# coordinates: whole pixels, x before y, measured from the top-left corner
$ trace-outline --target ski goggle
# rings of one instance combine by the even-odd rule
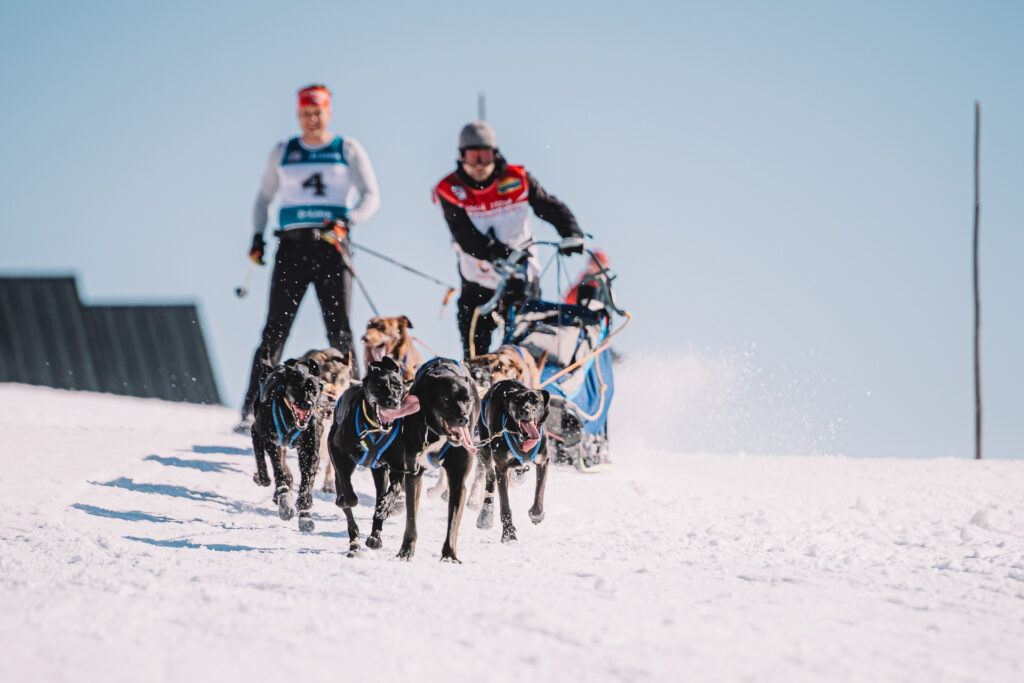
[[[462,153],[462,161],[467,165],[473,166],[482,165],[486,166],[495,162],[495,150],[491,148],[483,148],[479,149],[465,149]]]

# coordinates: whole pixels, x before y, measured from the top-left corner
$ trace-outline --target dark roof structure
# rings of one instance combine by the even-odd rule
[[[0,382],[12,382],[206,404],[221,404],[196,305],[115,305],[89,306],[82,304],[74,277],[0,277]]]

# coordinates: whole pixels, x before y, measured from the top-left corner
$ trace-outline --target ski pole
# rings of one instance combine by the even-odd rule
[[[375,316],[381,315],[373,302],[366,288],[354,269],[351,258],[347,250],[342,243],[347,233],[346,227],[336,221],[330,221],[330,219],[325,219],[324,223],[325,227],[332,226],[337,237],[333,242],[333,244],[340,255],[344,264],[351,272],[353,280],[355,280]]]
[[[354,242],[350,242],[352,246],[403,269],[448,289],[455,290],[456,288],[448,283],[440,280],[413,268],[381,253],[369,248]]]
[[[236,287],[234,291],[236,296],[239,298],[244,298],[248,293],[248,286],[255,267],[255,262],[250,262],[246,275],[241,286]]]

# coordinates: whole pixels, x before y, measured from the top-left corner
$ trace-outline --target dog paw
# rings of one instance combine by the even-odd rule
[[[397,559],[405,561],[409,561],[413,558],[414,550],[411,548],[403,547],[396,556]]]
[[[375,536],[371,536],[367,537],[365,542],[367,547],[374,550],[382,548],[382,542],[380,538]]]
[[[492,529],[494,522],[493,506],[489,506],[485,505],[480,512],[476,523],[477,529]]]
[[[325,481],[321,489],[323,493],[331,494],[335,493],[335,486],[333,482]]]
[[[309,512],[303,511],[299,513],[298,526],[300,531],[306,533],[312,532],[315,527],[314,521],[312,519]]]
[[[506,527],[503,531],[501,541],[502,543],[517,542],[517,538],[516,531],[514,527]]]
[[[278,512],[281,520],[287,521],[294,517],[296,510],[293,503],[293,498],[291,494],[286,492],[281,492],[278,497]]]
[[[253,475],[253,480],[258,486],[265,487],[270,486],[271,480],[268,474],[262,474],[258,472]]]
[[[357,542],[353,542],[355,543],[350,543],[349,549],[347,553],[347,557],[352,558],[360,557],[362,554],[362,546]]]
[[[452,553],[445,554],[443,553],[440,559],[441,562],[461,564],[462,562]]]
[[[545,516],[544,510],[537,511],[535,512],[532,508],[529,512],[529,516],[533,524],[538,524],[542,522]]]

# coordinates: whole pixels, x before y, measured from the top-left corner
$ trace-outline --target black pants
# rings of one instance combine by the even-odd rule
[[[462,341],[465,359],[470,359],[470,329],[475,309],[492,298],[496,291],[463,279],[461,292],[458,302],[457,321]],[[501,319],[507,322],[508,314],[512,307],[519,304],[529,296],[536,296],[535,289],[536,283],[527,284],[520,280],[510,279],[504,294],[495,311]],[[475,355],[489,353],[493,333],[498,325],[492,314],[478,315],[473,336]]]
[[[352,350],[352,335],[349,321],[351,298],[351,272],[344,266],[340,255],[335,247],[324,240],[309,238],[285,239],[279,243],[271,281],[268,313],[260,344],[254,355],[249,384],[242,407],[243,417],[251,414],[253,402],[267,371],[263,358],[274,367],[280,362],[284,347],[301,302],[310,284],[314,285],[321,308],[329,344],[348,356]]]

